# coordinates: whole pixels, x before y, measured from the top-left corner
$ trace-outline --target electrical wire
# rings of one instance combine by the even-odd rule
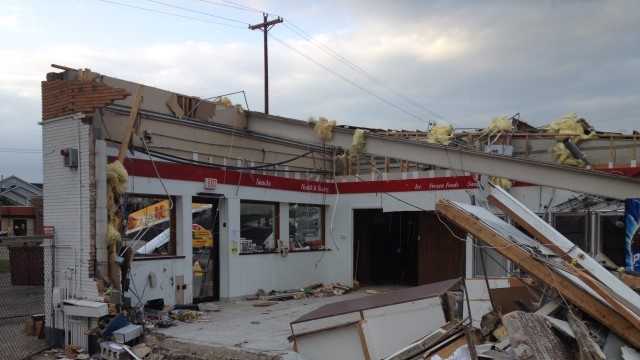
[[[140,136],[139,137],[144,146],[155,173],[165,192],[167,196],[169,203],[170,203],[169,210],[172,210],[174,206],[174,203],[172,198],[161,176],[160,175],[152,156],[149,152],[149,149],[145,140],[144,137]]]
[[[444,116],[428,108],[422,104],[410,98],[404,94],[396,90],[388,85],[383,81],[374,76],[363,68],[323,43],[319,41],[314,40],[312,36],[301,28],[293,23],[289,20],[285,20],[284,25],[291,31],[314,46],[342,63],[353,70],[365,76],[369,80],[379,86],[384,88],[397,97],[403,100],[408,104],[427,112],[427,113],[440,119],[444,119]]]
[[[253,11],[259,13],[268,13],[267,11],[259,9],[249,6],[233,1],[229,0],[222,0],[224,3],[232,5],[239,7],[241,7],[247,10]],[[273,14],[271,15],[275,15],[277,14]]]
[[[248,8],[248,7],[243,5],[230,3],[222,2],[207,0],[196,0],[194,1],[199,1],[203,3],[205,3],[216,6],[220,6],[251,12],[261,12],[256,10]]]
[[[213,24],[232,28],[241,29],[245,29],[245,27],[224,23],[209,20],[185,15],[178,14],[161,10],[150,8],[134,5],[123,3],[118,1],[110,0],[96,0],[101,2],[136,9],[141,10],[149,12],[161,14],[189,20],[193,20],[205,23]]]
[[[42,150],[38,149],[15,148],[0,148],[0,153],[4,153],[25,154],[42,154]]]
[[[276,169],[269,169],[267,168],[285,164],[291,162],[308,155],[311,151],[304,154],[298,155],[292,158],[275,163],[272,163],[255,166],[249,166],[245,167],[211,163],[190,159],[137,146],[131,145],[130,147],[136,151],[152,156],[159,159],[177,163],[201,166],[206,167],[220,169],[220,168],[232,170],[256,170],[274,172],[304,173],[311,174],[328,174],[328,171],[302,170]],[[111,139],[106,139],[106,141],[118,144],[121,142]]]
[[[422,123],[426,123],[426,121],[419,116],[392,102],[377,94],[373,91],[348,78],[342,74],[321,63],[298,49],[288,44],[284,41],[270,33],[267,35],[286,48],[313,63],[317,66],[328,72],[349,84],[357,88],[387,105],[417,120]]]
[[[232,22],[238,23],[249,26],[250,24],[244,21],[223,16],[217,15],[207,12],[192,9],[172,4],[157,0],[146,0],[146,1],[157,4],[189,12],[202,15],[208,16],[214,18]]]

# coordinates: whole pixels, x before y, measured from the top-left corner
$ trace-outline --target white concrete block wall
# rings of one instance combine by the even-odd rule
[[[444,198],[468,203],[470,199],[468,190],[456,190],[433,192],[420,191],[392,193],[393,197],[383,193],[329,195],[219,184],[214,193],[224,196],[220,203],[220,234],[217,240],[220,244],[220,298],[232,298],[254,293],[258,288],[263,290],[299,288],[314,282],[341,282],[352,285],[353,260],[353,209],[381,208],[385,211],[418,211],[415,207],[394,198],[398,198],[425,210],[434,210],[438,200]],[[234,245],[240,238],[240,204],[242,200],[270,201],[280,203],[280,241],[288,244],[288,207],[290,203],[321,204],[326,206],[325,227],[325,245],[330,251],[290,253],[285,257],[278,254],[263,254],[241,255],[233,251]],[[190,230],[191,222],[190,204],[192,196],[204,191],[203,182],[164,180],[170,194],[178,197],[178,233],[182,235],[177,238],[178,254],[186,257],[168,260],[134,261],[136,286],[143,287],[150,269],[163,269],[162,274],[169,272],[171,278],[183,274],[188,287],[185,300],[191,301],[192,291],[192,275]],[[553,197],[553,204],[568,198],[567,193],[539,187],[513,188],[514,195],[537,211]],[[129,192],[164,195],[165,191],[157,178],[129,177]],[[162,291],[167,299],[175,299],[175,290],[167,288]],[[152,299],[151,293],[147,293],[144,300]]]
[[[54,226],[56,234],[54,246],[55,261],[54,286],[65,288],[69,295],[81,298],[94,299],[98,298],[95,280],[89,276],[91,246],[90,241],[90,174],[89,170],[90,160],[90,126],[72,117],[58,118],[43,122],[43,157],[44,201],[43,218],[44,224]],[[79,160],[78,169],[73,169],[64,166],[64,159],[60,152],[63,148],[73,148],[78,149]]]

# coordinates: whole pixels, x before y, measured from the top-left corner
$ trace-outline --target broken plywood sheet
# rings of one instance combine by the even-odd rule
[[[544,317],[536,314],[516,311],[503,316],[503,323],[507,330],[509,335],[509,340],[517,360],[547,360],[568,359],[572,358],[571,354],[567,348],[553,332],[548,325]]]
[[[166,104],[169,109],[177,118],[181,118],[185,116],[184,111],[178,102],[178,99],[176,94],[171,94],[168,99],[166,103]]]
[[[212,121],[216,115],[216,104],[212,102],[204,100],[202,100],[196,105],[195,114],[195,118],[200,120],[207,121]]]

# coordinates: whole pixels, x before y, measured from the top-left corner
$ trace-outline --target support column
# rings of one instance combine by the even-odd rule
[[[289,203],[279,203],[279,231],[280,243],[284,248],[288,248],[289,246]]]
[[[176,206],[176,237],[176,255],[180,256],[184,256],[184,260],[180,262],[184,265],[175,269],[175,276],[184,275],[184,282],[187,287],[184,291],[184,301],[188,304],[193,302],[193,277],[192,266],[193,262],[192,253],[192,199],[190,195],[185,195],[177,197],[174,206]]]

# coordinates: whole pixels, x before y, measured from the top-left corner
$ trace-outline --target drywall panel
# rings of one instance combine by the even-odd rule
[[[361,341],[358,324],[354,324],[349,326],[338,328],[328,330],[296,337],[296,342],[297,352],[301,354],[304,359],[309,360],[345,359],[352,360],[368,359],[364,352]]]
[[[363,311],[364,319],[363,328],[370,354],[373,359],[379,359],[391,354],[443,326],[446,323],[440,297],[435,297],[413,302],[404,303]]]
[[[296,323],[291,324],[294,334],[301,335],[306,333],[313,332],[325,329],[333,328],[344,325],[356,322],[361,320],[360,313],[358,312],[351,313],[328,317],[304,322]]]

